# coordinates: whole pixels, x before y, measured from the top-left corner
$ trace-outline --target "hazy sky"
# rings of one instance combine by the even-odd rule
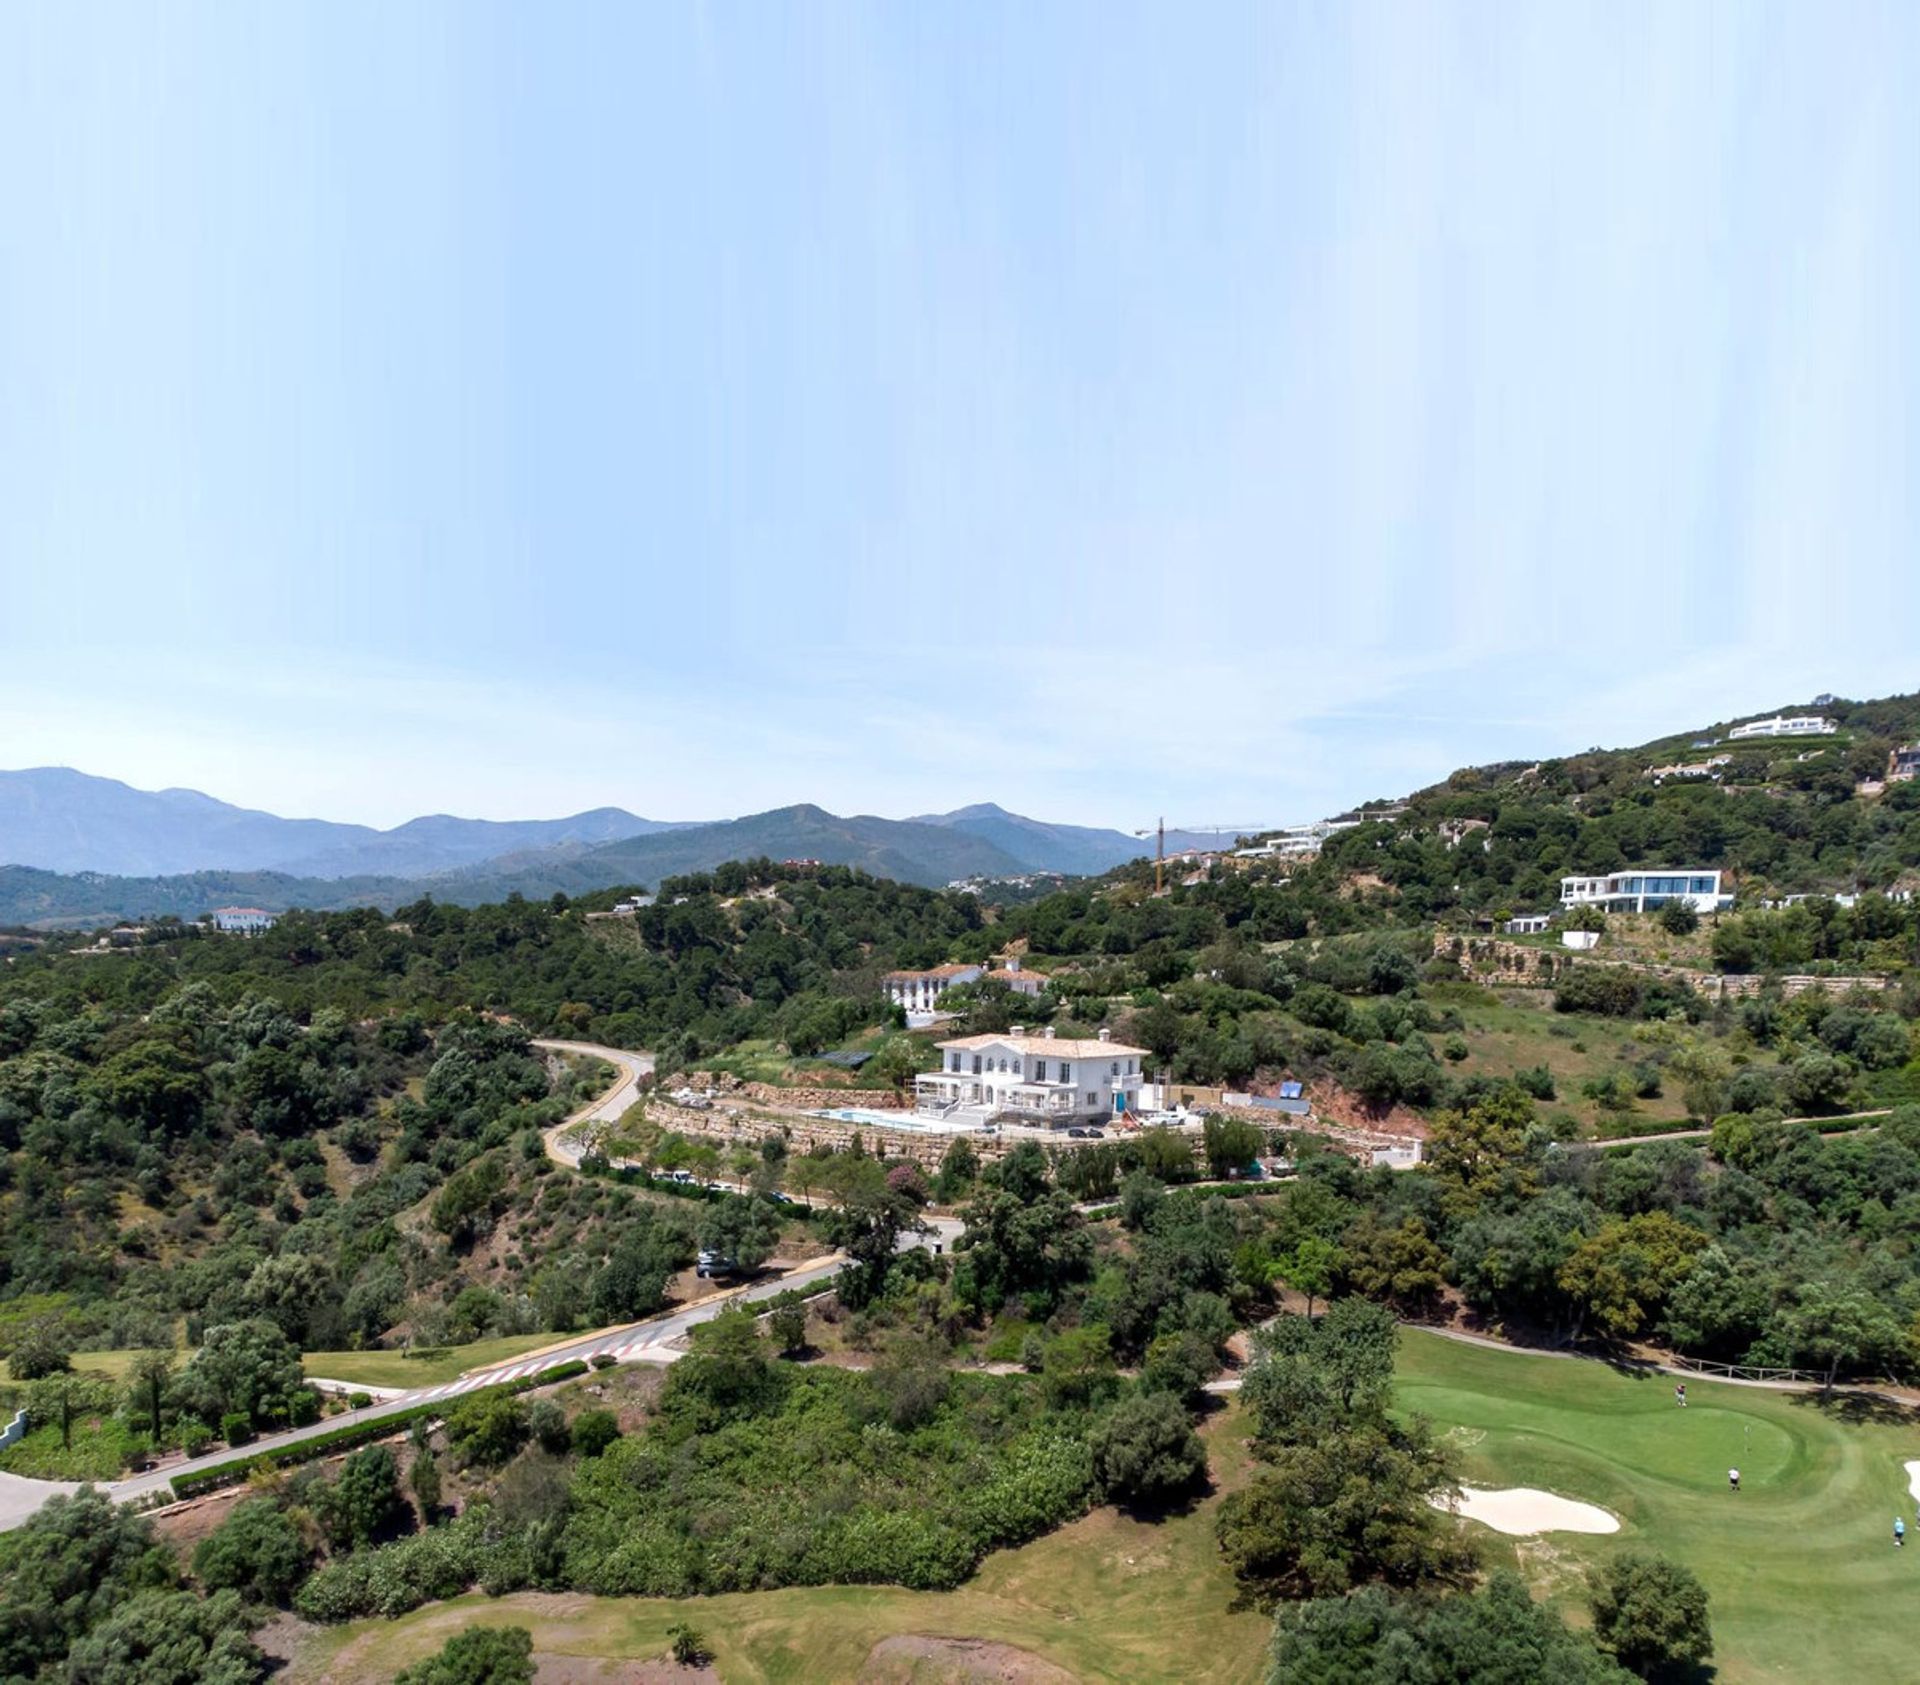
[[[1915,397],[1920,368],[1920,8],[1909,4],[932,4],[42,4],[0,10],[0,766],[58,763],[294,812],[390,823],[422,810],[526,817],[612,802],[673,819],[805,801],[892,816],[990,798],[1042,816],[1123,825],[1294,820],[1432,780],[1462,762],[1618,743],[1811,696],[1920,689]]]

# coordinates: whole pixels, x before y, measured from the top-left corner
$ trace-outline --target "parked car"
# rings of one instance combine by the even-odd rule
[[[698,1278],[709,1278],[738,1273],[737,1261],[721,1253],[709,1250],[701,1250],[696,1259],[696,1273]]]

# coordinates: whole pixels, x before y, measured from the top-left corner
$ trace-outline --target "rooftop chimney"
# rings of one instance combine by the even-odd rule
[[[1111,1029],[1103,1027],[1098,1030],[1098,1039],[1103,1042],[1109,1042],[1111,1039]]]
[[[1016,1037],[1021,1037],[1025,1035],[1025,1026],[1016,1024],[1010,1026],[1010,1035]]]

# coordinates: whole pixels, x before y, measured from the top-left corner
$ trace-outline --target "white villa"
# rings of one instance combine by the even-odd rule
[[[1002,1115],[1050,1127],[1094,1123],[1138,1109],[1146,1049],[1112,1041],[1106,1030],[1095,1040],[1057,1039],[1050,1029],[1040,1035],[1028,1035],[1018,1025],[1005,1034],[982,1034],[940,1042],[942,1069],[916,1077],[916,1110],[923,1115],[983,1123]]]
[[[903,970],[888,973],[883,982],[889,999],[910,1014],[931,1014],[940,995],[949,988],[978,980],[986,969],[981,965],[948,964],[921,971]]]
[[[1817,715],[1774,716],[1749,722],[1728,730],[1727,740],[1732,741],[1753,738],[1830,735],[1837,732],[1839,726],[1832,719]]]
[[[1003,983],[1014,993],[1034,999],[1043,993],[1046,986],[1046,978],[1040,974],[1023,970],[1020,959],[1015,957],[1009,959],[1005,965],[985,973],[982,980]]]
[[[1722,874],[1717,870],[1655,868],[1600,876],[1563,878],[1560,900],[1563,908],[1591,905],[1614,911],[1640,913],[1654,910],[1670,901],[1687,900],[1700,913],[1716,912],[1733,905],[1734,895],[1722,890]]]
[[[272,928],[275,922],[274,915],[257,908],[225,907],[216,910],[210,915],[215,928],[221,932],[253,935]]]

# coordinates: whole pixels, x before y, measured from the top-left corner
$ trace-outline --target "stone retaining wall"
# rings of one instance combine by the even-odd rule
[[[1554,951],[1488,937],[1466,937],[1440,930],[1434,934],[1434,957],[1455,960],[1471,981],[1493,986],[1548,988],[1576,964],[1624,970],[1687,987],[1709,1000],[1742,998],[1758,994],[1774,982],[1787,997],[1816,989],[1839,994],[1856,989],[1878,993],[1892,986],[1889,978],[1878,976],[1837,976],[1793,975],[1774,978],[1758,974],[1713,974],[1642,961],[1593,957],[1570,950]]]

